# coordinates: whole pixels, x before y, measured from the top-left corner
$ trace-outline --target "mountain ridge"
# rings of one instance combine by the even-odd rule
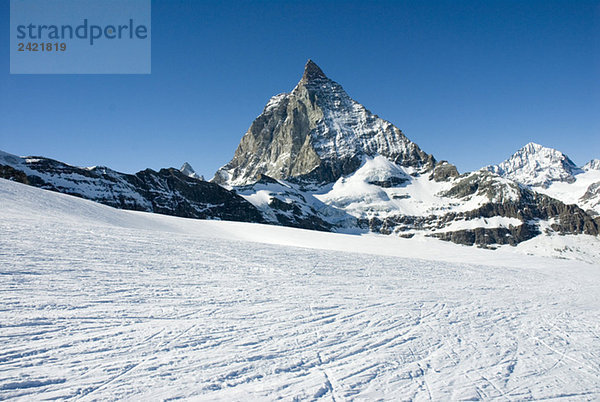
[[[299,82],[292,91],[273,96],[241,139],[232,160],[216,172],[211,183],[194,176],[195,172],[186,162],[181,169],[145,170],[130,176],[104,167],[79,168],[46,158],[22,158],[0,152],[0,177],[86,198],[120,208],[140,210],[193,218],[239,220],[325,231],[352,233],[372,232],[407,237],[432,237],[461,244],[492,248],[505,244],[515,245],[538,236],[557,234],[586,234],[597,236],[600,231],[600,219],[594,211],[600,208],[600,177],[594,182],[596,162],[590,162],[588,170],[580,169],[561,152],[532,143],[526,145],[502,165],[460,174],[454,165],[446,161],[438,161],[411,141],[393,124],[380,118],[350,97],[339,84],[329,78],[313,61],[309,59]],[[574,201],[563,194],[574,194],[557,186],[581,186],[581,196]]]
[[[533,143],[529,143],[506,160],[497,165],[491,165],[484,168],[533,189],[538,192],[545,194],[569,204],[575,204],[595,215],[600,214],[600,160],[593,159],[582,167],[577,167],[567,155],[555,149]]]
[[[0,177],[49,190],[87,199],[118,208],[159,213],[191,218],[214,219],[255,222],[265,222],[261,214],[253,205],[241,197],[217,185],[186,175],[174,168],[162,169],[157,172],[151,169],[146,169],[135,174],[124,174],[102,166],[82,168],[44,157],[21,157],[0,151]]]
[[[571,183],[575,181],[575,175],[582,172],[582,169],[576,166],[567,155],[552,148],[545,147],[537,143],[530,142],[516,152],[508,159],[497,165],[490,165],[485,168],[504,177],[510,178],[520,183],[531,186],[548,188],[555,181],[566,181]]]
[[[272,97],[241,140],[233,159],[216,173],[213,181],[235,190],[265,213],[283,215],[296,207],[318,222],[329,222],[332,230],[349,230],[353,228],[403,236],[427,235],[461,243],[488,246],[495,244],[516,244],[548,231],[598,233],[598,224],[580,208],[535,192],[488,169],[459,175],[455,166],[446,161],[436,162],[435,158],[423,151],[391,123],[379,118],[350,97],[339,84],[329,78],[313,61],[309,60],[300,81],[292,91]],[[567,157],[553,150],[546,150],[552,158],[564,162],[562,166],[570,175],[580,172]],[[541,151],[541,146],[532,143],[523,148],[524,157]]]

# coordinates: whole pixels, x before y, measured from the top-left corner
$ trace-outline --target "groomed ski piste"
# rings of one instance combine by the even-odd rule
[[[332,400],[373,399],[400,400],[598,400],[600,396],[600,272],[598,239],[585,236],[538,237],[517,247],[486,250],[420,237],[405,239],[392,236],[325,233],[258,224],[195,220],[122,210],[0,179],[0,399],[162,400],[179,398],[199,400]]]

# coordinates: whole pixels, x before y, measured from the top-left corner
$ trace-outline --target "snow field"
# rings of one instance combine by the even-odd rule
[[[307,399],[342,400],[375,398],[429,400],[496,399],[502,400],[560,398],[589,401],[600,398],[600,267],[579,262],[528,256],[502,250],[486,251],[434,241],[385,238],[381,236],[351,236],[241,223],[198,221],[117,210],[91,202],[0,180],[0,399],[211,399]]]

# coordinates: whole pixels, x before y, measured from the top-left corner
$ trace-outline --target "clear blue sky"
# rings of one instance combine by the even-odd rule
[[[600,156],[600,1],[396,1],[392,2],[264,1],[224,2],[160,0],[152,3],[152,75],[10,75],[7,49],[0,56],[0,150],[23,155],[43,155],[81,166],[104,165],[126,172],[180,165],[187,160],[202,174],[210,178],[217,168],[229,161],[242,135],[273,94],[290,91],[300,78],[306,60],[310,58],[368,109],[398,126],[425,151],[456,164],[461,172],[501,161],[531,140],[566,152],[578,165]],[[8,48],[9,1],[2,0],[0,40]]]

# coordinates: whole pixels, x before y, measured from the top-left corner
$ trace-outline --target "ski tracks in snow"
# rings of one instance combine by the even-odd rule
[[[2,272],[0,286],[0,398],[34,399],[137,399],[150,398],[343,400],[380,398],[425,400],[585,398],[600,398],[600,303],[596,296],[600,279],[569,272],[479,266],[286,247],[93,225],[38,221],[2,220],[0,230],[11,235],[0,240]]]

